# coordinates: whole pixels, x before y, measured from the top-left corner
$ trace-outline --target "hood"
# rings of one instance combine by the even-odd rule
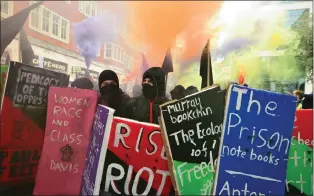
[[[71,85],[72,88],[89,89],[93,89],[94,88],[94,84],[93,83],[90,79],[86,78],[78,78],[72,82]]]
[[[150,78],[152,80],[153,84],[153,85],[157,86],[158,92],[158,97],[165,96],[165,72],[161,69],[163,68],[157,67],[152,67],[146,71],[143,75],[142,81],[143,80],[146,78]]]
[[[98,82],[99,88],[100,90],[101,86],[101,85],[104,81],[109,80],[113,80],[117,85],[119,88],[119,80],[117,75],[114,71],[110,70],[104,70],[99,76]]]
[[[180,99],[185,97],[185,89],[182,85],[178,85],[170,92],[172,100],[173,99]]]

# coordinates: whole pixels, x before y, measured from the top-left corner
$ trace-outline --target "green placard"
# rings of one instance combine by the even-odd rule
[[[313,177],[313,164],[312,153],[311,155],[312,150],[309,146],[302,144],[298,144],[298,142],[296,139],[292,139],[292,143],[296,144],[298,145],[291,145],[290,149],[289,156],[287,171],[287,182],[295,187],[299,190],[301,194],[310,195],[312,195]]]

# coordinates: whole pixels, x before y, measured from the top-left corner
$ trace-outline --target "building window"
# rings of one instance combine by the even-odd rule
[[[123,63],[123,59],[124,53],[123,49],[121,47],[120,56],[119,60]]]
[[[32,27],[38,29],[39,29],[39,17],[40,7],[38,7],[34,9],[31,13],[30,22]]]
[[[112,44],[105,44],[105,51],[104,49],[105,53],[104,57],[107,58],[112,58],[112,48],[113,48]]]
[[[1,19],[6,18],[12,15],[13,13],[13,1],[1,1]]]
[[[61,16],[41,5],[41,6],[37,7],[36,9],[32,10],[29,22],[29,26],[31,29],[61,41],[67,43],[69,43],[69,21],[64,18]],[[34,1],[30,3],[34,3]]]
[[[42,30],[46,32],[49,32],[49,27],[51,18],[50,20],[50,18],[51,14],[50,16],[51,13],[47,9],[43,8],[43,13],[42,28],[43,26]]]
[[[93,16],[97,15],[97,6],[96,2],[92,1],[79,1],[79,11],[85,15],[88,16]]]
[[[54,14],[53,17],[53,22],[52,31],[53,35],[57,36],[59,35],[60,21],[60,17]]]
[[[68,39],[69,35],[69,27],[68,23],[70,23],[64,19],[62,19],[61,32],[61,39],[65,40]]]
[[[290,10],[286,11],[286,15],[285,26],[287,27],[291,27],[291,25],[295,23],[303,13],[305,11],[309,11],[309,9],[297,9],[295,10]]]
[[[118,48],[119,47],[115,45],[114,48],[114,58],[116,61],[117,58]]]

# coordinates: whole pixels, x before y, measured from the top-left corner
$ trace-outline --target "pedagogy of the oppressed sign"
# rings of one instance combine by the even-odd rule
[[[19,79],[18,86],[15,99],[15,103],[18,104],[27,104],[35,106],[43,106],[47,103],[47,99],[48,87],[51,86],[58,86],[60,80],[53,77],[43,75],[38,73],[34,73],[21,69],[21,71]]]
[[[241,125],[242,120],[240,115],[236,113],[231,112],[228,117],[227,128],[225,134],[229,136],[230,132],[234,133],[238,132],[238,139],[247,139],[248,136],[251,136],[250,143],[255,144],[257,148],[261,148],[266,147],[270,150],[274,150],[276,149],[279,153],[283,148],[286,155],[288,153],[289,149],[290,138],[286,138],[278,132],[274,132],[269,138],[265,138],[265,136],[263,133],[270,131],[266,128],[262,128],[258,129],[255,127],[249,128]],[[255,150],[251,148],[250,155],[250,160],[255,160],[267,162],[267,163],[277,165],[279,160],[271,154],[266,156],[260,155],[253,151]],[[254,93],[251,89],[249,101],[247,105],[246,112],[250,113],[253,105],[257,110],[256,116],[260,115],[263,108],[261,104],[258,100],[254,100]],[[237,97],[236,108],[237,111],[243,110],[242,103],[242,97],[247,95],[248,90],[235,87],[234,86],[233,91],[237,93]],[[277,108],[277,103],[273,101],[269,101],[264,108],[264,113],[269,116],[274,117],[278,116],[274,113]],[[238,156],[245,154],[240,147],[236,150],[232,148],[229,154],[229,147],[224,145],[222,153],[227,152],[227,156],[229,155],[233,156],[237,153],[232,154],[232,150],[237,151],[238,152]],[[242,154],[240,153],[242,150]],[[233,131],[230,130],[233,129]]]
[[[209,116],[207,115],[212,114],[212,111],[210,107],[203,108],[201,102],[200,97],[196,97],[191,100],[186,100],[173,104],[167,106],[167,110],[163,111],[168,111],[172,123],[174,124],[176,123],[180,123],[184,121],[188,121],[200,118],[204,116]]]

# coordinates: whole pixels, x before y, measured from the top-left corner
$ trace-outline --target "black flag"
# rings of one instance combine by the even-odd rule
[[[171,72],[173,72],[173,65],[171,51],[169,48],[164,59],[162,66],[163,71],[167,74]]]
[[[22,10],[16,14],[10,17],[6,18],[1,21],[1,56],[2,56],[5,49],[11,42],[16,36],[20,31],[28,17],[31,11],[43,3],[44,2],[40,1]]]
[[[168,49],[168,50],[164,59],[162,66],[162,68],[165,73],[165,85],[167,86],[168,73],[173,72],[173,64],[172,60],[171,49]]]
[[[25,31],[23,27],[22,30],[20,32],[20,48],[22,60],[21,62],[24,64],[32,65],[33,64],[34,52],[28,39]]]
[[[200,64],[200,76],[202,77],[201,88],[201,89],[206,87],[209,86],[213,85],[213,80],[212,67],[210,51],[210,40],[208,40],[208,41],[202,52]]]

